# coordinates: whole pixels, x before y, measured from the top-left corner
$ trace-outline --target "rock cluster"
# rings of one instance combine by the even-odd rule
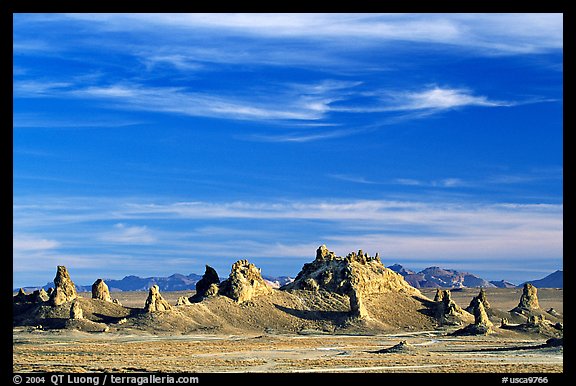
[[[109,327],[104,323],[95,322],[85,317],[83,310],[80,303],[80,299],[78,298],[72,302],[70,309],[70,315],[69,319],[65,322],[65,328],[78,330],[86,332],[104,332],[109,331]]]
[[[219,287],[219,294],[229,297],[239,303],[248,301],[255,297],[272,293],[272,289],[262,278],[260,269],[246,260],[239,260],[233,264],[229,278],[222,282]],[[213,292],[215,288],[211,287],[216,283],[212,283],[208,288],[207,291]]]
[[[93,283],[92,288],[92,297],[93,299],[97,299],[109,302],[112,302],[108,286],[106,284],[102,279],[98,279]]]
[[[316,250],[316,257],[313,262],[305,264],[293,282],[282,287],[283,290],[299,290],[326,291],[349,296],[351,313],[353,317],[363,318],[369,316],[365,304],[365,300],[372,296],[380,295],[391,291],[404,293],[410,295],[420,295],[419,291],[408,284],[400,274],[384,267],[378,255],[371,257],[361,250],[350,253],[345,257],[338,257],[323,244]]]
[[[547,322],[544,316],[545,315],[530,315],[528,318],[526,323],[528,327],[537,327],[544,324],[547,324]]]
[[[450,290],[437,290],[436,294],[435,299],[437,305],[436,314],[437,318],[441,324],[454,325],[458,325],[467,320],[468,319],[472,319],[470,314],[457,305],[452,299]]]
[[[75,285],[72,281],[68,272],[65,266],[58,266],[56,276],[54,280],[55,287],[49,298],[49,303],[54,306],[58,306],[67,302],[70,302],[77,298],[77,294]]]
[[[44,289],[36,290],[30,294],[25,293],[24,289],[20,288],[18,294],[13,297],[13,303],[22,303],[35,304],[42,303],[48,301],[49,297]]]
[[[163,298],[159,291],[158,285],[153,285],[149,290],[149,294],[146,300],[144,310],[149,313],[157,311],[166,311],[172,308],[168,302]]]
[[[469,325],[462,329],[456,331],[453,335],[486,335],[492,332],[492,328],[493,324],[489,319],[487,314],[485,310],[484,304],[479,296],[473,299],[470,306],[472,307],[471,311],[474,316],[474,323]]]
[[[513,309],[512,312],[522,313],[527,312],[529,313],[535,310],[540,310],[537,294],[537,288],[530,283],[526,283],[523,287],[523,292],[520,299],[518,306]]]
[[[470,304],[467,308],[466,306],[466,311],[474,315],[474,311],[477,306],[474,304],[476,304],[478,300],[483,305],[483,309],[488,311],[491,307],[489,302],[488,302],[486,294],[483,288],[481,288],[479,294],[471,300]]]
[[[196,294],[188,301],[196,302],[201,301],[203,298],[218,295],[219,289],[220,279],[215,269],[208,265],[206,265],[205,272],[201,279],[196,283]]]
[[[177,300],[176,306],[189,305],[191,305],[192,304],[187,296],[180,296]]]

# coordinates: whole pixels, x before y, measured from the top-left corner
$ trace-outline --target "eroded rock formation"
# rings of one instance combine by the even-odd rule
[[[112,302],[108,286],[106,284],[102,279],[98,279],[93,283],[92,288],[92,297],[93,299],[97,299],[109,302]]]
[[[452,299],[450,290],[441,290],[441,294],[437,294],[436,298],[440,299],[437,303],[437,308],[436,315],[437,313],[437,318],[441,324],[456,325],[460,324],[465,321],[472,320],[472,315],[457,305]]]
[[[177,300],[176,306],[189,305],[191,305],[192,304],[187,296],[180,296]]]
[[[265,282],[261,275],[260,269],[246,260],[239,260],[233,264],[229,278],[220,284],[219,290],[219,294],[229,297],[239,303],[245,302],[250,300],[254,297],[269,294],[274,290]]]
[[[84,319],[83,313],[83,309],[82,309],[79,301],[75,300],[72,304],[70,310],[70,319],[76,320],[83,319]]]
[[[196,291],[195,295],[188,299],[192,302],[197,302],[202,300],[203,298],[217,295],[219,290],[220,279],[215,269],[206,264],[205,272],[201,279],[196,283]]]
[[[23,303],[28,302],[28,296],[30,295],[26,294],[26,293],[23,288],[20,288],[16,296],[13,297],[13,302],[16,303]]]
[[[26,294],[23,288],[20,288],[18,294],[13,297],[13,303],[21,303],[36,304],[45,302],[49,300],[49,296],[44,289],[36,290],[30,294]]]
[[[317,248],[315,261],[306,263],[294,281],[281,288],[285,290],[298,290],[327,291],[350,296],[350,307],[352,316],[363,318],[369,315],[364,302],[369,297],[387,293],[391,291],[403,293],[410,295],[421,295],[419,291],[408,284],[401,275],[383,266],[378,255],[371,257],[360,249],[357,253],[353,252],[344,257],[338,257],[324,245]]]
[[[483,303],[480,296],[473,298],[470,307],[472,308],[471,312],[474,316],[474,323],[469,325],[462,329],[458,330],[453,334],[457,335],[486,335],[492,332],[492,328],[493,324],[489,319],[487,314]]]
[[[55,287],[50,297],[49,301],[51,305],[56,306],[72,301],[77,298],[77,294],[75,285],[71,279],[69,274],[65,266],[58,266],[56,276],[54,280]]]
[[[529,312],[540,309],[537,294],[537,288],[530,283],[526,283],[523,287],[523,292],[520,299],[518,306],[513,309],[512,312],[522,313],[525,312]]]
[[[151,313],[149,312],[164,311],[171,310],[171,306],[162,296],[159,291],[158,285],[153,285],[149,290],[149,294],[144,307],[145,311]]]
[[[480,301],[482,303],[484,310],[487,310],[491,308],[490,303],[488,302],[486,294],[484,289],[482,288],[477,296],[472,299],[469,305],[466,309],[466,311],[472,314],[474,314],[474,313],[476,301]]]

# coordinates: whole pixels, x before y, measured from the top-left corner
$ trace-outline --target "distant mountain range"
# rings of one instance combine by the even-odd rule
[[[409,284],[416,288],[452,288],[483,287],[487,288],[496,286],[488,281],[470,273],[466,272],[461,272],[450,269],[445,269],[435,266],[426,268],[417,273],[398,264],[387,267],[394,271],[401,274]]]
[[[147,291],[152,285],[157,285],[161,291],[178,291],[195,290],[195,285],[203,276],[192,273],[186,276],[178,273],[167,277],[151,277],[143,278],[133,275],[125,276],[122,280],[104,279],[111,292],[126,291]],[[263,278],[274,288],[278,288],[294,280],[294,279],[286,276],[274,277],[263,276]],[[25,287],[24,291],[29,292],[42,288],[47,289],[54,286],[54,282],[50,282],[42,287]],[[91,292],[91,285],[76,285],[77,291],[82,292]]]
[[[543,278],[538,280],[529,281],[526,283],[531,283],[533,285],[538,288],[563,288],[563,270],[558,270]],[[523,286],[525,283],[523,283],[519,286]]]
[[[490,283],[499,288],[513,288],[517,287],[516,285],[510,282],[503,280],[499,280],[501,281],[490,281]]]
[[[399,264],[395,264],[387,267],[402,275],[409,284],[416,288],[436,288],[440,287],[449,288],[474,288],[478,287],[491,288],[507,288],[522,287],[524,283],[517,286],[510,282],[504,280],[498,281],[488,281],[468,272],[461,272],[450,269],[445,269],[435,266],[426,268],[419,272],[408,269]],[[563,288],[563,271],[559,270],[541,279],[528,282],[539,288]]]
[[[478,287],[491,288],[510,288],[517,287],[515,284],[505,281],[488,281],[468,272],[460,272],[456,270],[439,268],[435,266],[426,268],[419,272],[407,269],[398,263],[387,267],[402,275],[409,284],[416,288],[474,288]],[[152,285],[158,285],[161,291],[180,291],[195,290],[196,283],[203,276],[196,274],[183,275],[177,273],[167,277],[151,277],[143,278],[133,275],[127,276],[120,280],[110,279],[104,279],[111,292],[122,291],[147,291]],[[539,288],[563,288],[563,271],[559,270],[541,279],[528,282]],[[265,276],[263,278],[274,288],[278,288],[293,281],[293,277],[283,276],[275,277]],[[48,289],[55,286],[52,281],[41,287],[24,287],[25,292],[30,292],[40,288]],[[91,292],[91,285],[77,285],[77,291],[82,292]],[[524,283],[517,286],[522,287]]]

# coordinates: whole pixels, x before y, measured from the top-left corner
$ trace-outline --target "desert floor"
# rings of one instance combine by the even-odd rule
[[[324,333],[320,331],[302,331],[297,334],[270,333],[220,334],[212,333],[187,335],[164,334],[128,329],[112,331],[105,333],[91,333],[69,330],[37,330],[26,327],[16,327],[13,331],[13,372],[43,371],[82,372],[112,371],[117,372],[272,372],[443,372],[555,373],[563,371],[563,347],[538,347],[546,342],[546,338],[536,335],[500,330],[496,327],[496,333],[486,336],[448,336],[455,328],[373,335],[340,335]],[[487,289],[487,295],[493,307],[506,311],[517,305],[522,289]],[[563,313],[563,291],[555,289],[539,289],[538,294],[542,310],[553,308]],[[147,295],[144,291],[127,293],[113,293],[125,306],[142,307]],[[478,290],[452,291],[453,298],[459,305],[465,307]],[[409,353],[377,353],[376,351],[394,346],[403,339],[413,346]],[[172,305],[183,292],[165,292],[164,296]],[[423,294],[432,298],[436,290],[422,290]]]

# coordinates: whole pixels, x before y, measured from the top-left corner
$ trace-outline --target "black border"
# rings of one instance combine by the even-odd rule
[[[5,256],[13,268],[11,255],[12,239],[7,230],[13,228],[12,218],[13,196],[13,169],[12,94],[13,90],[11,61],[13,52],[12,39],[13,13],[104,12],[235,12],[351,12],[475,13],[522,13],[547,12],[564,14],[564,100],[570,100],[566,87],[573,87],[575,80],[573,74],[576,64],[571,56],[576,38],[576,34],[567,30],[573,22],[573,13],[569,12],[568,0],[525,1],[465,0],[421,0],[389,1],[381,0],[345,2],[311,2],[298,4],[282,3],[250,3],[235,1],[228,4],[220,2],[203,2],[180,0],[147,1],[141,0],[94,1],[32,0],[0,0],[0,24],[3,58],[0,62],[2,67],[0,88],[2,95],[2,133],[4,137],[1,154],[6,176],[2,188],[2,230],[6,238],[2,244],[6,249]],[[380,382],[386,381],[430,384],[469,381],[490,384],[502,384],[502,376],[515,377],[546,376],[550,385],[566,384],[575,380],[571,357],[572,349],[571,341],[573,325],[570,315],[570,304],[565,304],[564,373],[522,374],[457,373],[426,374],[422,373],[353,373],[297,374],[276,373],[254,374],[224,373],[188,374],[199,377],[200,384],[227,382],[268,382],[276,384],[303,382],[327,383]],[[8,346],[7,350],[12,354],[12,307],[7,307],[8,313],[0,320],[7,325],[2,329],[2,347]],[[11,280],[0,280],[0,293],[7,298],[2,300],[1,304],[10,304],[13,286],[12,273],[5,272]],[[564,241],[564,269],[566,279],[570,278],[574,256],[570,244]],[[10,361],[2,361],[1,367],[6,366],[6,371],[0,370],[2,384],[13,384],[13,360],[10,354]],[[573,153],[567,154],[564,145],[564,176],[573,176]],[[567,200],[564,204],[565,223],[571,230],[574,217],[571,203]],[[570,132],[574,128],[573,107],[564,111],[564,127],[568,127]],[[563,289],[567,299],[573,299],[573,288],[569,286]],[[564,183],[564,196],[570,197],[568,184]],[[564,231],[564,240],[570,242],[570,236]],[[146,373],[128,375],[146,375]]]

